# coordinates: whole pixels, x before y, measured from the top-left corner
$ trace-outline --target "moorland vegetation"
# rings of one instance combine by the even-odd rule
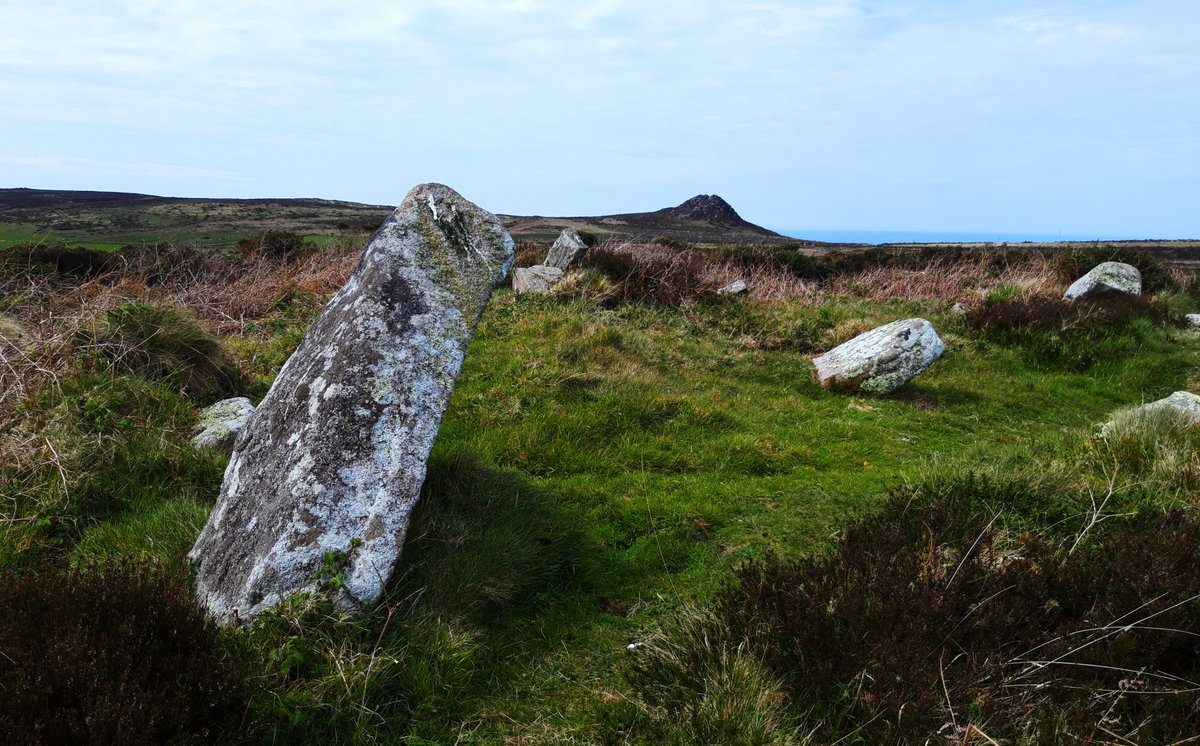
[[[703,247],[671,242],[600,242],[552,293],[534,298],[500,290],[482,320],[453,395],[395,580],[376,608],[350,619],[327,601],[339,581],[339,557],[329,556],[321,592],[300,597],[244,629],[216,629],[192,601],[184,558],[218,492],[226,456],[189,444],[198,409],[232,393],[260,399],[320,308],[352,271],[365,239],[347,235],[315,245],[275,234],[220,252],[166,243],[90,254],[54,246],[18,246],[0,252],[0,636],[0,731],[13,743],[837,743],[1172,743],[1200,734],[1200,516],[1200,429],[1168,412],[1116,412],[1200,384],[1197,337],[1181,316],[1200,307],[1197,276],[1142,252],[1109,247],[1055,251],[1009,248],[804,253],[788,245]],[[879,324],[912,315],[931,319],[948,347],[943,359],[897,394],[873,398],[825,392],[811,380],[809,358]],[[1098,262],[1115,258],[1142,270],[1144,297],[1064,303],[1061,289]],[[546,244],[521,245],[517,264],[540,262]],[[714,289],[744,277],[748,296],[717,297]]]

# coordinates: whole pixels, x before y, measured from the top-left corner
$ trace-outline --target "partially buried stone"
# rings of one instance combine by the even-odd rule
[[[297,351],[288,360],[234,448],[217,504],[189,556],[197,570],[197,594],[217,621],[246,622],[294,594],[315,589],[321,577],[337,576],[339,583],[325,585],[338,608],[357,609],[376,600],[393,572],[426,472],[426,462],[474,327],[497,283],[507,274],[515,246],[498,219],[443,185],[427,184],[414,188],[370,241],[355,272],[314,322]]]
[[[1200,423],[1200,397],[1193,393],[1185,391],[1176,391],[1167,397],[1141,406],[1137,410],[1144,412],[1167,408],[1178,411],[1194,422]]]
[[[719,289],[715,292],[719,295],[738,295],[748,293],[748,287],[744,279],[739,279]]]
[[[1185,319],[1190,325],[1195,326],[1200,326],[1200,314],[1186,314]]]
[[[1123,294],[1140,295],[1142,287],[1142,280],[1139,270],[1128,264],[1117,262],[1103,262],[1072,283],[1064,294],[1063,299],[1072,299],[1109,294]]]
[[[249,399],[241,396],[220,401],[206,408],[201,412],[192,445],[197,448],[216,448],[226,450],[231,450],[237,437],[244,428],[255,408]]]
[[[519,295],[526,293],[545,293],[564,279],[564,272],[559,268],[540,265],[536,265],[526,268],[518,268],[513,271],[512,283],[514,292]]]
[[[894,391],[928,368],[944,352],[944,344],[930,323],[920,317],[890,323],[862,334],[813,359],[815,370],[814,376],[823,388],[842,390],[860,390],[867,393],[884,394]]]
[[[545,266],[558,268],[563,270],[567,269],[581,258],[588,248],[586,244],[576,229],[569,227],[562,231],[560,235],[553,244],[543,264]]]

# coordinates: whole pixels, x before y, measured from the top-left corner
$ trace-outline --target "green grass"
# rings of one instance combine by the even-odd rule
[[[878,509],[891,486],[937,474],[983,470],[1049,474],[1111,411],[1186,388],[1200,345],[1196,335],[1147,324],[1111,334],[1105,356],[1083,370],[1035,358],[1021,340],[987,341],[935,303],[831,299],[826,304],[736,302],[668,309],[633,303],[606,309],[584,298],[520,298],[500,290],[479,324],[440,432],[427,485],[392,593],[375,613],[348,626],[311,607],[288,612],[243,640],[262,660],[263,689],[252,714],[282,741],[413,742],[520,743],[622,742],[597,702],[622,699],[625,647],[669,622],[686,604],[705,604],[730,580],[730,565],[771,552],[789,558],[824,552],[841,526]],[[103,507],[94,509],[59,495],[54,468],[8,476],[5,498],[19,502],[18,517],[70,516],[69,531],[7,530],[1,564],[53,540],[55,552],[83,562],[114,556],[178,560],[194,537],[218,486],[222,457],[195,453],[185,442],[194,404],[163,383],[127,373],[115,378],[71,378],[62,401],[45,400],[45,415],[29,416],[31,432],[87,432],[97,480],[81,492]],[[882,323],[916,315],[932,320],[947,344],[946,354],[928,371],[892,397],[857,397],[823,391],[812,380],[808,348],[830,329]],[[247,376],[246,391],[260,396],[301,336],[302,319],[285,318],[226,343]],[[765,686],[745,661],[733,660],[718,675],[735,706],[740,681]],[[40,484],[45,500],[25,493]]]

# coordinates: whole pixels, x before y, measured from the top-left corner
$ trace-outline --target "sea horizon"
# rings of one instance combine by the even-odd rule
[[[833,243],[877,244],[908,243],[1039,243],[1062,241],[1101,241],[1154,240],[1187,240],[1158,238],[1107,233],[1090,234],[1076,233],[1014,233],[999,231],[954,231],[898,230],[823,229],[787,228],[772,228],[776,232],[791,238]]]

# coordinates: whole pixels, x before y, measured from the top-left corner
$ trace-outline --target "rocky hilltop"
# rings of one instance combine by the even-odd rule
[[[719,195],[701,195],[690,198],[677,206],[649,212],[586,217],[501,216],[513,237],[531,240],[553,240],[565,227],[588,232],[598,236],[647,240],[659,237],[695,243],[742,243],[791,242],[789,238],[744,220],[730,204]]]

